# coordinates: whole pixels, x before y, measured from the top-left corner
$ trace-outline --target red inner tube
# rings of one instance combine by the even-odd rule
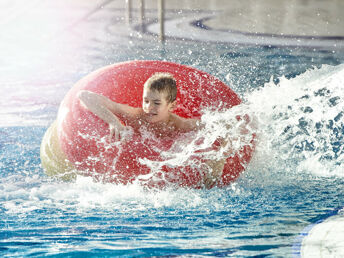
[[[210,74],[187,66],[169,62],[157,61],[132,61],[112,65],[99,69],[80,80],[67,94],[61,104],[58,115],[58,136],[62,150],[77,169],[100,180],[124,184],[133,182],[138,176],[150,173],[150,169],[140,163],[139,159],[146,158],[152,160],[161,160],[159,154],[152,148],[135,137],[129,142],[122,145],[120,150],[114,146],[110,147],[100,139],[108,135],[108,125],[96,116],[81,106],[76,94],[81,90],[88,90],[106,96],[114,101],[136,107],[141,107],[143,87],[146,80],[153,74],[157,72],[167,72],[173,74],[177,82],[178,91],[177,100],[177,106],[174,113],[184,118],[201,118],[202,108],[213,108],[217,110],[230,108],[241,103],[240,97],[228,86]],[[228,158],[223,170],[222,178],[217,185],[222,186],[227,185],[238,177],[252,157],[253,144],[245,146],[232,157]],[[169,168],[165,166],[161,172],[166,174],[163,179],[182,186],[199,188],[201,179],[200,175],[188,167]],[[170,146],[170,143],[162,142],[161,146]]]

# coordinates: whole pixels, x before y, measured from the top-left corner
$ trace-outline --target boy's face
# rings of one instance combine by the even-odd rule
[[[167,94],[166,92],[159,92],[155,90],[151,90],[146,88],[144,88],[143,95],[143,101],[142,108],[144,112],[145,116],[148,122],[154,123],[159,122],[167,122],[169,118],[169,115],[173,108],[174,104],[174,102],[168,102],[166,98]]]

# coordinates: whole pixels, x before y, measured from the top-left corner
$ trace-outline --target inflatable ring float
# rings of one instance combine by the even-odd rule
[[[202,177],[194,168],[181,166],[171,168],[164,165],[159,173],[161,181],[143,179],[151,173],[150,168],[140,161],[146,159],[156,161],[161,161],[160,152],[150,146],[136,137],[119,147],[115,144],[110,145],[104,140],[109,133],[108,125],[81,105],[77,95],[80,90],[88,90],[105,96],[114,101],[136,107],[141,107],[143,87],[146,80],[153,74],[157,72],[167,72],[172,74],[177,82],[178,93],[177,98],[177,106],[174,111],[177,115],[187,118],[201,118],[203,108],[227,109],[241,103],[241,100],[233,90],[225,84],[210,74],[187,66],[169,62],[159,61],[130,61],[107,66],[95,71],[83,78],[74,85],[66,95],[60,105],[57,118],[44,135],[41,145],[41,161],[46,174],[66,180],[74,179],[77,174],[90,176],[102,182],[112,182],[118,184],[127,184],[141,179],[145,185],[161,187],[169,183],[180,186],[196,188],[202,188]],[[226,186],[239,177],[251,159],[254,149],[254,136],[253,134],[251,144],[245,145],[236,153],[226,160],[221,177],[215,184],[219,187]]]

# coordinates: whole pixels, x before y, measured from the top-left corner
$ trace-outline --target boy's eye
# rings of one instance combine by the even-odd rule
[[[155,102],[155,105],[160,105],[162,103],[158,102]]]

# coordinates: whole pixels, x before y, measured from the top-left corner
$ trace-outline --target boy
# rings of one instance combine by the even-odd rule
[[[176,82],[172,75],[167,73],[155,73],[145,82],[143,92],[143,100],[142,107],[136,108],[127,105],[114,102],[104,96],[88,91],[80,91],[78,97],[84,106],[104,121],[109,124],[110,134],[110,140],[115,134],[115,139],[119,141],[121,132],[125,130],[125,126],[120,121],[124,122],[126,126],[131,126],[136,132],[143,126],[157,137],[168,137],[173,138],[181,133],[185,133],[197,130],[202,128],[200,120],[194,119],[188,119],[180,117],[172,112],[176,104],[176,99],[177,91]],[[217,179],[221,176],[225,160],[221,161],[208,161],[206,162],[211,172],[205,173],[204,184],[206,188],[210,188],[215,184]]]
[[[172,75],[167,73],[155,73],[144,84],[142,108],[135,108],[127,105],[114,102],[104,96],[88,91],[81,91],[78,96],[84,106],[104,121],[109,124],[110,134],[111,139],[114,133],[117,141],[125,127],[119,120],[119,118],[128,126],[132,127],[136,132],[140,127],[144,126],[158,137],[172,137],[180,133],[184,133],[196,130],[201,126],[198,119],[185,119],[171,112],[176,104],[176,99],[177,91],[176,82]]]

